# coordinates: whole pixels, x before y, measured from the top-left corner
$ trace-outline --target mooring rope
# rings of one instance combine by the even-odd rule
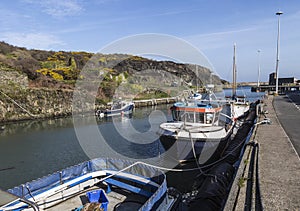
[[[256,192],[255,199],[255,210],[260,211],[264,210],[263,209],[262,201],[261,196],[260,188],[259,175],[259,145],[257,142],[256,159],[256,181],[255,194]]]
[[[151,164],[146,163],[139,161],[137,162],[136,162],[132,165],[137,164],[142,164],[155,168],[166,171],[177,172],[185,172],[199,170],[198,166],[197,168],[183,169],[174,169],[158,166]],[[227,158],[227,157],[231,155],[232,151],[233,152],[241,146],[247,138],[246,136],[241,143],[240,143],[233,149],[227,154],[223,157],[219,159],[214,162],[200,167],[201,170],[212,166],[222,161]]]
[[[36,117],[37,116],[33,114],[26,109],[18,103],[13,99],[6,94],[0,90],[1,95],[2,94],[12,102],[27,113],[29,115],[32,117]]]

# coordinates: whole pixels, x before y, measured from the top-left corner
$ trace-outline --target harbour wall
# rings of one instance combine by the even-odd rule
[[[28,88],[26,89],[18,89],[14,91],[6,91],[0,90],[0,122],[13,122],[23,120],[35,119],[52,118],[68,116],[72,115],[72,109],[75,104],[76,110],[80,113],[85,113],[87,112],[94,113],[94,108],[95,106],[93,102],[92,97],[83,92],[84,93],[79,93],[79,97],[82,96],[82,99],[86,99],[85,102],[73,101],[73,90],[49,89],[40,89]]]
[[[179,97],[173,97],[171,98],[165,98],[155,99],[139,100],[135,100],[133,101],[135,105],[135,107],[140,107],[153,106],[163,104],[169,104],[174,103],[179,100]]]
[[[71,91],[53,90],[41,89],[19,89],[14,92],[12,91],[7,92],[1,91],[0,96],[0,122],[4,122],[24,120],[31,119],[46,118],[64,116],[71,115],[72,111],[71,107],[73,92]]]

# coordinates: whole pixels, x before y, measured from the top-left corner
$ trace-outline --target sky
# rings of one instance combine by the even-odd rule
[[[0,5],[0,40],[13,45],[25,47],[31,49],[98,52],[104,47],[121,39],[147,33],[169,35],[185,41],[204,54],[214,68],[215,72],[224,80],[232,81],[233,46],[236,42],[236,52],[237,78],[238,82],[256,82],[258,77],[258,66],[260,66],[261,74],[260,81],[268,81],[269,74],[275,71],[278,16],[274,14],[280,10],[284,12],[280,17],[280,54],[279,77],[295,77],[300,79],[300,0],[294,0],[184,0],[79,0],[1,0]],[[176,51],[182,50],[175,46],[169,50]]]

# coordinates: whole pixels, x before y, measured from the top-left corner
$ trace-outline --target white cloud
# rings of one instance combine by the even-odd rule
[[[58,46],[62,46],[65,44],[55,36],[54,35],[39,33],[26,33],[28,34],[22,33],[15,33],[11,32],[9,33],[5,33],[1,36],[0,34],[0,39],[10,44],[31,49],[37,49],[50,50],[55,47]]]
[[[42,11],[54,17],[58,18],[66,16],[70,16],[77,15],[83,10],[82,6],[75,0],[23,0],[27,3],[34,4],[40,6],[42,9]]]
[[[234,30],[215,32],[202,34],[198,34],[187,36],[184,38],[186,39],[192,43],[198,44],[201,48],[201,50],[212,50],[219,49],[225,47],[232,46],[233,42],[237,41],[238,40],[234,40],[239,36],[244,35],[254,31],[258,29],[254,27],[250,27],[248,28],[243,28]]]

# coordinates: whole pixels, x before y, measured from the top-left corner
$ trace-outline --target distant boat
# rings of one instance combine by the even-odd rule
[[[194,100],[201,100],[202,99],[202,95],[200,93],[196,92],[192,93],[191,94],[188,98]]]
[[[113,102],[110,109],[102,110],[98,110],[96,111],[96,115],[100,117],[109,117],[114,116],[127,114],[131,114],[133,111],[134,107],[134,103],[132,102],[120,100]]]
[[[216,160],[224,149],[233,131],[235,124],[235,122],[230,113],[223,113],[231,110],[223,110],[223,105],[213,100],[200,100],[202,101],[182,102],[176,102],[171,108],[173,120],[172,122],[168,122],[160,124],[160,141],[165,150],[171,150],[172,156],[180,162],[191,160],[199,160],[201,154],[206,154],[207,160],[203,160],[202,164],[211,161]]]
[[[127,161],[117,159],[97,158],[65,169],[47,176],[21,185],[6,191],[0,191],[0,210],[46,210],[50,211],[63,210],[73,210],[78,211],[93,207],[91,210],[137,210],[146,211],[154,209],[163,211],[173,209],[179,196],[178,194],[169,194],[173,191],[167,189],[166,175],[161,171],[149,165],[139,162],[134,163]]]

